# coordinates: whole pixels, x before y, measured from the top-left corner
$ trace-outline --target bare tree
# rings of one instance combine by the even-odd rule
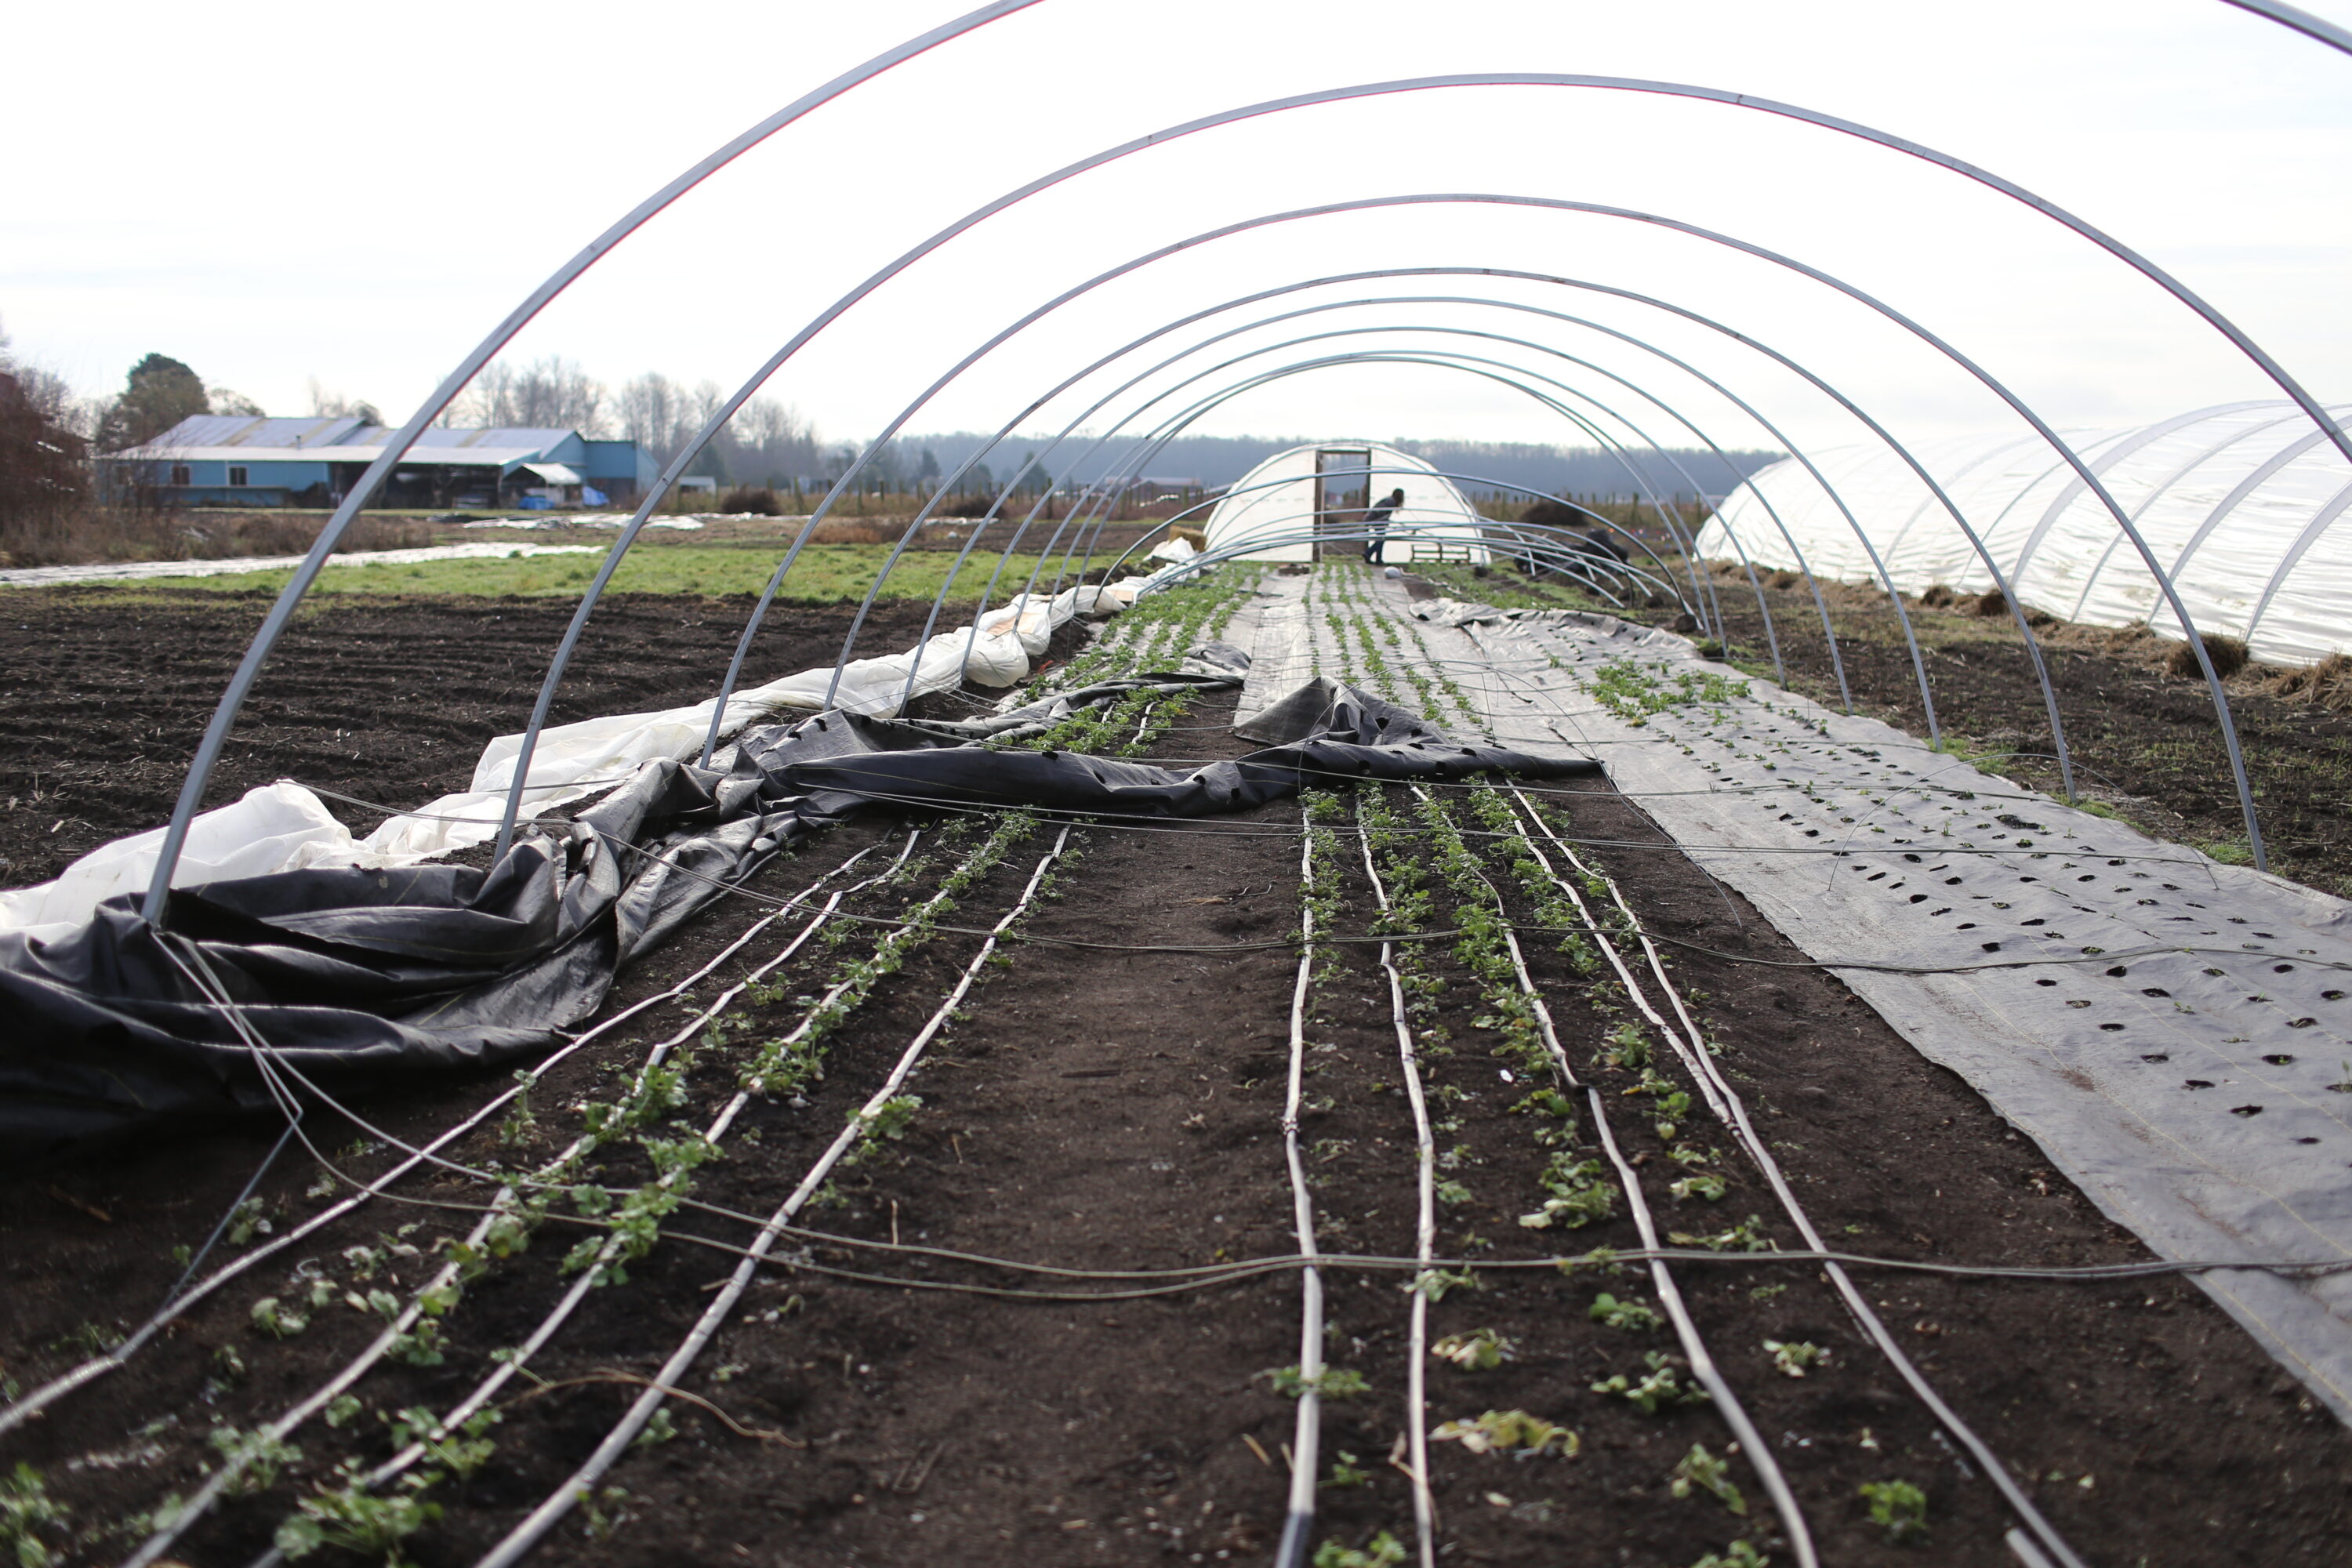
[[[312,415],[316,417],[358,417],[370,426],[383,426],[385,422],[383,416],[373,404],[363,400],[347,398],[342,393],[326,389],[315,374],[308,379],[308,388]],[[214,395],[216,404],[223,395],[216,389]],[[215,407],[216,412],[234,412]]]
[[[496,362],[483,369],[461,400],[461,416],[467,424],[491,428],[572,429],[594,439],[608,432],[607,406],[611,400],[607,389],[575,362],[551,355],[518,368]]]

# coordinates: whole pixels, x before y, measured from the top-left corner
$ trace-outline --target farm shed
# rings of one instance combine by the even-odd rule
[[[105,456],[109,486],[173,506],[326,506],[339,503],[394,432],[349,416],[299,418],[196,415],[148,444]],[[592,439],[571,428],[436,428],[425,430],[383,488],[375,504],[388,507],[508,506],[537,496],[555,504],[632,501],[656,478],[657,468],[633,441]]]
[[[1401,487],[1405,500],[1388,521],[1399,538],[1387,551],[1395,562],[1448,560],[1483,563],[1489,558],[1479,517],[1472,504],[1430,465],[1393,447],[1366,442],[1299,446],[1267,458],[1248,472],[1211,511],[1204,531],[1212,552],[1260,537],[1265,545],[1243,556],[1249,560],[1307,562],[1326,553],[1361,554],[1367,515],[1378,499]]]
[[[2352,500],[2342,456],[2294,404],[2273,399],[2203,408],[2139,427],[2064,432],[2085,463],[2126,509],[2181,594],[2200,630],[2243,638],[2256,658],[2302,665],[2352,647],[2352,535],[2334,526]],[[1912,452],[1960,511],[2023,605],[2067,620],[2116,627],[2143,622],[2166,637],[2182,635],[2152,575],[2096,498],[2050,446],[2029,432],[2012,431],[1920,444]],[[1831,448],[1809,456],[1852,512],[1853,523],[1797,457],[1761,469],[1731,495],[1697,541],[1702,554],[1733,558],[1732,530],[1759,566],[1796,570],[1801,561],[1769,513],[1775,512],[1816,575],[1875,584],[1879,579],[1855,528],[1866,532],[1897,589],[1914,595],[1937,584],[1971,595],[1995,587],[1991,574],[1949,515],[1897,451],[1879,446]],[[2331,408],[2340,424],[2352,405]]]

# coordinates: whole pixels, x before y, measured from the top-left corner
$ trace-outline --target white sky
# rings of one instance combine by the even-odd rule
[[[1109,144],[1204,113],[1306,89],[1448,71],[1546,70],[1662,78],[1795,101],[1945,149],[2060,202],[2159,261],[2232,317],[2325,399],[2352,395],[2352,59],[2215,0],[1992,0],[1959,7],[1861,0],[1453,0],[1449,3],[1049,0],[866,85],[787,130],[621,246],[515,342],[510,355],[566,354],[613,384],[644,369],[735,384],[813,314],[911,245],[1010,186]],[[537,281],[642,196],[738,131],[832,74],[958,13],[953,4],[407,5],[394,12],[264,1],[228,10],[142,5],[35,7],[14,18],[0,139],[0,321],[19,352],[96,394],[152,349],[279,412],[306,413],[309,376],[402,416]],[[769,386],[836,438],[868,436],[969,350],[1065,288],[1138,254],[1223,223],[1322,202],[1435,190],[1549,196],[1645,209],[1745,237],[1850,279],[1959,343],[2060,425],[2120,425],[2267,394],[2259,374],[2189,312],[2084,242],[1989,191],[1894,153],[1752,111],[1619,93],[1520,88],[1449,90],[1310,109],[1170,142],[1046,193],[919,263],[814,341]],[[1501,266],[1567,275],[1670,298],[1802,358],[1906,437],[1998,427],[2008,416],[1986,393],[1871,312],[1762,262],[1617,219],[1458,205],[1319,218],[1216,243],[1100,289],[1000,351],[911,420],[912,430],[995,426],[1076,367],[1170,318],[1279,283],[1381,266]],[[1196,426],[1205,432],[1575,440],[1556,416],[1509,389],[1438,370],[1372,365],[1300,375],[1239,397]],[[1813,392],[1718,335],[1578,289],[1461,278],[1326,289],[1258,310],[1390,293],[1484,293],[1603,320],[1702,365],[1813,446],[1854,440],[1857,427]],[[1535,338],[1643,382],[1732,447],[1769,438],[1681,374],[1581,328],[1470,306],[1383,306],[1327,312],[1190,363],[1339,326],[1460,325]],[[1467,348],[1601,389],[1604,382],[1529,349],[1395,335],[1339,340]],[[1024,428],[1056,426],[1085,405],[1064,400]],[[2352,24],[2352,0],[2311,0],[2307,9]]]

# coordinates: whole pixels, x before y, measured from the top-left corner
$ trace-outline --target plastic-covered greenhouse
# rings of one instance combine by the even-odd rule
[[[2340,453],[2294,405],[2278,401],[2221,405],[2132,429],[2062,433],[2126,510],[2174,581],[2201,633],[2242,637],[2255,658],[2302,665],[2352,647],[2352,534],[2335,527],[2352,498]],[[1810,454],[1820,480],[1795,457],[1761,469],[1728,499],[1698,539],[1703,553],[1734,557],[1733,532],[1756,565],[1885,586],[1860,536],[1866,533],[1894,587],[1912,595],[1939,584],[1968,594],[1995,589],[1992,573],[1943,504],[1895,449],[1884,446],[1833,448]],[[1911,451],[1963,517],[2022,604],[2066,620],[2115,627],[2143,622],[2162,637],[2183,636],[2151,574],[2081,478],[2035,434],[2014,432],[1921,443]]]
[[[1248,560],[1305,562],[1318,558],[1320,533],[1344,534],[1351,551],[1367,529],[1363,518],[1387,496],[1401,489],[1403,499],[1386,521],[1398,538],[1383,551],[1386,558],[1397,562],[1447,558],[1483,563],[1489,558],[1481,521],[1474,506],[1431,465],[1395,447],[1377,443],[1339,443],[1299,446],[1267,458],[1237,482],[1211,512],[1204,531],[1210,551],[1223,552],[1260,537],[1265,544],[1241,556]]]

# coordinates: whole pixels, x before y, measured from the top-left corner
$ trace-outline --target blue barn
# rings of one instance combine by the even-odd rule
[[[353,417],[276,418],[236,416],[195,416],[144,446],[104,456],[109,489],[164,506],[328,507],[340,503],[394,433]],[[632,504],[658,475],[654,462],[633,441],[589,439],[571,429],[434,429],[425,431],[372,502],[384,508],[475,508]]]

